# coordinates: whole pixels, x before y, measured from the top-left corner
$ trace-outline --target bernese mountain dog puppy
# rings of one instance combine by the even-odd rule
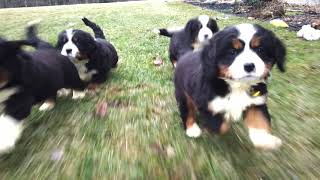
[[[47,110],[48,108],[52,108],[58,90],[62,88],[70,88],[79,90],[84,90],[88,84],[80,79],[76,68],[72,62],[68,60],[68,58],[62,55],[54,48],[44,47],[50,44],[48,43],[24,40],[16,41],[8,41],[0,38],[0,100],[2,113],[0,117],[0,153],[4,153],[13,148],[23,129],[23,121],[30,114],[32,106],[35,104],[50,100],[51,104],[45,103],[40,107],[40,110]],[[38,47],[38,49],[33,52],[27,52],[21,49],[23,45]]]
[[[215,34],[209,42],[202,50],[194,52],[189,52],[179,59],[175,73],[174,81],[175,87],[175,94],[183,124],[189,137],[200,137],[201,131],[195,120],[196,111],[199,111],[200,116],[208,130],[223,134],[228,130],[230,121],[237,121],[243,117],[246,125],[249,131],[249,136],[254,146],[267,149],[273,149],[278,147],[283,143],[278,137],[271,135],[271,125],[270,117],[267,106],[267,86],[266,81],[274,64],[276,64],[280,71],[284,72],[284,65],[286,53],[286,49],[282,42],[276,37],[274,33],[258,25],[246,24],[242,24],[231,27],[228,27],[221,31]]]
[[[58,35],[58,40],[56,46],[61,52],[62,55],[69,57],[71,61],[75,64],[78,70],[81,79],[90,83],[88,89],[94,89],[98,87],[98,85],[106,81],[108,72],[113,68],[117,66],[118,59],[118,55],[116,50],[112,44],[106,40],[105,36],[101,28],[96,24],[90,21],[86,18],[83,18],[82,20],[86,26],[90,27],[93,30],[95,38],[88,33],[84,31],[76,29],[69,29],[65,30]],[[81,92],[74,91],[73,99],[75,99],[84,97],[85,93]]]
[[[183,29],[179,30],[180,31],[174,30],[172,31],[168,29],[159,29],[158,32],[161,35],[166,36],[171,38],[169,48],[169,58],[174,68],[176,67],[177,60],[187,52],[195,50],[200,48],[212,37],[214,33],[218,32],[219,28],[215,20],[206,15],[200,15],[200,16],[189,20]]]

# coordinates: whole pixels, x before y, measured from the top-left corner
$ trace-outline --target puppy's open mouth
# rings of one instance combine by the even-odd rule
[[[256,76],[252,75],[248,75],[246,76],[245,76],[241,78],[234,79],[234,80],[239,81],[257,81],[261,79],[261,77]]]

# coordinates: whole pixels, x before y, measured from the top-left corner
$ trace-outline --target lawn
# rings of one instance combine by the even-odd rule
[[[99,24],[105,31],[108,39],[116,46],[120,57],[118,68],[114,70],[98,96],[89,96],[82,100],[73,101],[69,98],[60,98],[54,110],[45,113],[39,112],[36,106],[25,123],[26,128],[16,147],[10,154],[0,157],[0,180],[47,179],[207,179],[318,179],[320,175],[320,108],[320,77],[320,42],[309,42],[296,38],[295,32],[272,28],[267,22],[256,22],[274,31],[284,41],[288,49],[287,73],[281,74],[275,68],[269,88],[270,96],[268,103],[273,120],[273,132],[285,142],[280,149],[275,151],[263,151],[255,149],[249,140],[247,132],[242,123],[234,124],[230,132],[225,137],[205,133],[198,139],[188,138],[184,133],[175,100],[172,80],[173,70],[169,62],[167,50],[169,39],[152,34],[152,28],[182,25],[190,18],[202,14],[218,17],[218,25],[222,28],[229,25],[253,21],[202,9],[182,3],[163,3],[155,1],[137,2],[81,5],[11,9],[0,9],[0,35],[9,39],[18,39],[23,37],[26,23],[37,18],[42,18],[39,28],[39,35],[53,44],[55,43],[59,32],[67,28],[79,28],[91,32],[81,21],[81,17],[85,16]],[[98,101],[107,101],[109,105],[108,116],[104,118],[97,117],[94,112]],[[159,54],[166,62],[160,67],[153,66],[153,61]],[[52,155],[61,153],[61,159]]]

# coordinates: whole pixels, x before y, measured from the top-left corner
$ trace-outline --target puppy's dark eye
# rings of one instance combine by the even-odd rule
[[[236,49],[230,49],[229,52],[230,55],[237,55],[237,53],[238,53]]]
[[[76,42],[78,41],[78,38],[77,37],[73,37],[73,41]]]
[[[261,47],[257,47],[256,50],[258,53],[263,53],[264,51],[265,50]]]

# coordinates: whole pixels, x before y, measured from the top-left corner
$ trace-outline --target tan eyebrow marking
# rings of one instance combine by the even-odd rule
[[[251,38],[250,47],[252,48],[256,48],[260,46],[261,44],[261,37],[255,36],[253,36],[252,40]]]
[[[236,49],[242,49],[243,47],[243,45],[239,39],[233,39],[232,42],[233,47]]]

